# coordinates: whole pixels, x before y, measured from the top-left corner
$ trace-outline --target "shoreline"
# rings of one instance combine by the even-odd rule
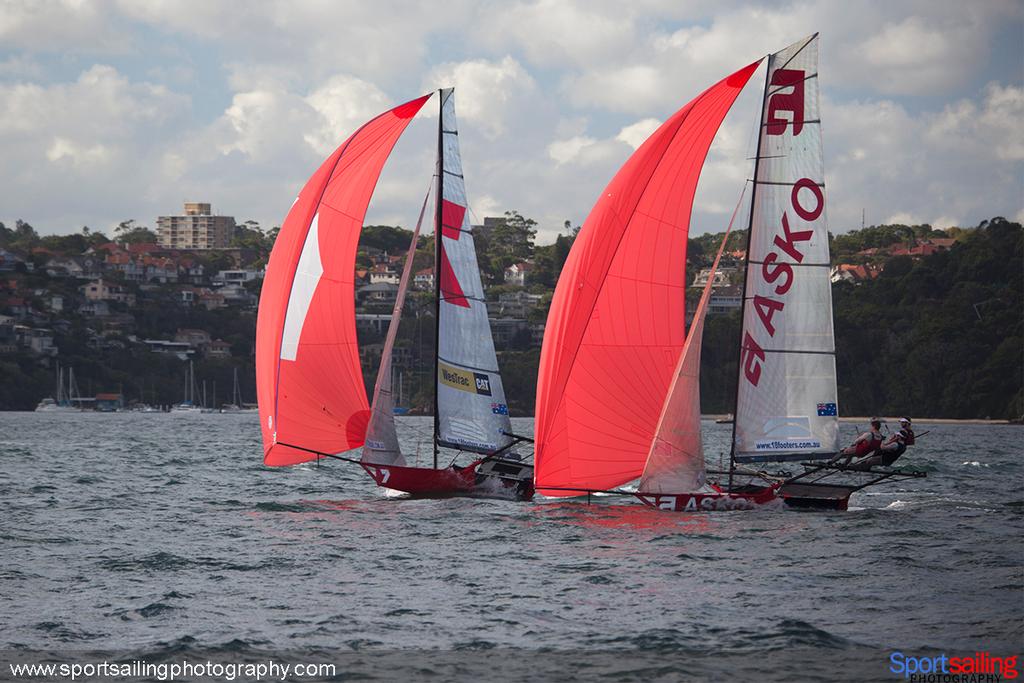
[[[963,418],[965,419],[946,418],[912,418],[912,424],[965,424],[988,425],[1019,425],[1022,423],[1003,419]],[[866,424],[871,420],[871,416],[840,416],[839,423],[855,423]],[[732,419],[732,414],[701,414],[701,420],[715,420]],[[880,418],[886,423],[898,423],[899,416],[885,417]]]
[[[923,424],[1007,425],[1023,426],[1024,422],[1012,420],[1000,419],[968,418],[961,419],[955,418],[912,418],[914,425]],[[842,416],[838,418],[841,423],[867,424],[871,418],[866,416]],[[728,420],[731,424],[732,414],[701,414],[701,420]],[[101,414],[130,413],[134,414],[139,411],[126,410],[106,412],[91,410],[83,410],[75,414]],[[898,422],[899,416],[881,417],[884,423],[894,424]],[[34,413],[38,411],[26,410],[0,410],[0,413]],[[410,413],[397,417],[430,417],[430,415],[417,413]],[[513,415],[512,418],[531,418],[534,416],[522,415]],[[166,413],[166,411],[160,411],[156,414]]]

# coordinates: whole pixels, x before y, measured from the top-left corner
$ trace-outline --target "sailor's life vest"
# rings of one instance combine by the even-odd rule
[[[882,443],[882,434],[875,432],[869,432],[869,439],[858,442],[856,446],[855,455],[859,457],[869,454],[879,449]]]

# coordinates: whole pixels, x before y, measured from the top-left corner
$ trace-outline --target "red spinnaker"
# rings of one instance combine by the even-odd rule
[[[573,495],[570,491],[542,490],[546,487],[606,490],[640,477],[684,341],[686,247],[694,193],[708,149],[726,113],[761,61],[757,61],[712,86],[669,118],[625,163],[594,206],[576,240],[559,279],[548,316],[537,382],[535,484],[545,495]]]
[[[282,225],[268,263],[259,306],[256,347],[257,386],[265,464],[279,466],[308,461],[318,456],[291,446],[327,453],[337,453],[362,446],[369,417],[369,410],[358,354],[354,305],[354,271],[356,250],[365,212],[383,166],[399,136],[430,96],[425,95],[380,115],[361,127],[323,163],[303,188]]]

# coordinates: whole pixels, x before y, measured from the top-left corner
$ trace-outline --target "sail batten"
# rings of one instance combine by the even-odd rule
[[[370,412],[358,357],[354,305],[354,266],[358,239],[366,209],[383,166],[399,136],[430,95],[425,95],[382,114],[355,131],[317,170],[302,189],[282,225],[269,260],[260,299],[256,341],[257,390],[266,465],[288,465],[315,459],[317,452],[334,454],[362,446]]]
[[[602,194],[577,237],[558,282],[549,313],[538,378],[536,464],[536,484],[556,495],[570,495],[573,488],[602,490],[623,484],[640,476],[683,343],[685,324],[685,258],[693,196],[709,146],[729,108],[760,62],[756,62],[717,83],[669,118],[628,160]]]
[[[738,462],[829,457],[838,450],[838,407],[828,242],[818,87],[818,34],[769,56],[751,215],[733,449],[733,459]]]
[[[437,205],[436,264],[438,307],[436,362],[436,445],[484,453],[498,450],[511,443],[511,423],[489,322],[470,218],[457,131],[454,90],[441,90],[441,132],[439,144],[441,179]]]

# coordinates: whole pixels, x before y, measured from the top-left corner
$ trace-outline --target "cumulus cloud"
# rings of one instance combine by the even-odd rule
[[[926,222],[935,225],[968,225],[1001,212],[1013,213],[1020,205],[1020,163],[1024,158],[1021,122],[1024,118],[1024,88],[989,84],[980,103],[965,99],[946,104],[941,110],[914,114],[892,100],[847,103],[827,102],[822,115],[828,117],[825,128],[826,172],[833,226],[842,231],[859,225],[860,209],[867,206],[869,222]]]
[[[483,128],[493,138],[505,132],[510,118],[524,115],[530,108],[530,101],[536,86],[534,80],[518,61],[509,55],[499,61],[477,60],[443,64],[433,69],[424,88],[455,86],[458,106],[458,117]]]
[[[604,4],[566,0],[540,0],[536,2],[518,2],[497,4],[483,21],[492,29],[482,33],[480,39],[494,42],[503,47],[521,46],[527,59],[534,64],[563,66],[567,63],[585,65],[595,61],[604,62],[614,55],[629,49],[635,40],[634,18],[629,4],[616,3],[614,7]]]
[[[616,139],[627,144],[635,150],[663,123],[657,119],[651,118],[646,118],[622,128],[616,136]]]
[[[6,0],[0,13],[0,44],[6,49],[21,49],[42,52],[56,52],[79,51],[91,54],[118,54],[130,51],[134,46],[133,38],[122,30],[107,4],[72,0]]]
[[[351,76],[339,75],[330,79],[305,98],[305,102],[313,108],[323,120],[323,124],[317,129],[306,134],[304,138],[316,151],[324,155],[328,154],[346,137],[361,124],[390,107],[389,98],[376,85]]]
[[[140,207],[153,181],[162,145],[174,139],[185,123],[190,106],[189,99],[162,86],[132,81],[112,67],[98,64],[81,73],[75,81],[43,85],[27,83],[0,84],[0,145],[4,147],[6,172],[0,187],[0,205],[18,217],[68,229],[89,221],[97,228],[96,219],[115,222],[116,213]]]
[[[551,240],[567,218],[578,224],[621,164],[659,123],[703,89],[746,63],[820,29],[824,135],[831,223],[837,231],[859,226],[862,206],[872,223],[896,216],[941,224],[947,221],[974,222],[994,214],[1021,215],[1020,182],[1023,150],[1019,31],[1024,8],[1013,0],[967,3],[951,0],[918,0],[838,6],[825,0],[792,0],[785,2],[638,0],[627,5],[611,0],[513,0],[505,4],[450,0],[442,13],[435,5],[382,0],[367,4],[270,0],[244,7],[202,0],[10,1],[0,14],[0,140],[6,155],[0,178],[0,207],[52,231],[134,217],[146,221],[189,197],[205,197],[227,212],[273,224],[281,219],[299,187],[327,154],[362,122],[393,105],[437,87],[455,86],[470,207],[480,217],[514,209],[539,221],[541,240]],[[696,229],[721,229],[751,169],[761,85],[756,76],[720,130],[702,173],[696,204]],[[436,104],[428,104],[399,143],[378,185],[368,220],[410,224],[418,211],[436,142]]]

